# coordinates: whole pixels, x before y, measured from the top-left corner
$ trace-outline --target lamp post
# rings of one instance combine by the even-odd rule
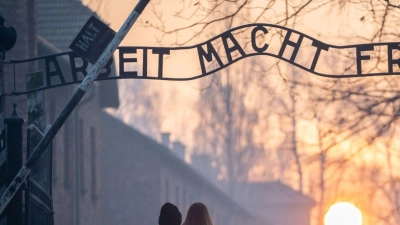
[[[5,105],[5,101],[4,78],[4,74],[3,61],[5,58],[5,52],[9,50],[15,45],[17,38],[17,34],[15,29],[11,26],[9,26],[5,25],[5,19],[1,14],[0,17],[0,150],[4,149],[4,133]]]
[[[5,18],[0,14],[0,152],[5,149],[5,107],[4,73],[3,61],[5,58],[5,52],[11,49],[15,44],[17,39],[17,35],[16,31],[13,27],[5,25]],[[18,146],[11,146],[13,147],[7,150],[7,156],[1,161],[5,161],[5,163],[9,163],[7,166],[6,179],[6,183],[0,184],[0,186],[7,186],[11,183],[12,179],[16,174],[18,172],[18,168],[14,168],[15,171],[12,171],[12,164],[15,164],[14,160],[20,161],[19,164],[22,164],[22,155],[18,155],[22,153],[22,145],[20,149],[14,149]],[[22,220],[20,219],[22,210],[21,206],[22,200],[20,194],[17,194],[15,199],[12,201],[7,210],[7,220],[6,224],[22,224]],[[20,165],[16,165],[13,167],[17,167]],[[3,158],[6,155],[2,154]],[[11,156],[12,160],[9,160]],[[22,142],[22,135],[21,140]]]

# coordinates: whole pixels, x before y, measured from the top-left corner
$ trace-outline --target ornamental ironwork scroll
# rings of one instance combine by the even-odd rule
[[[241,26],[231,29],[204,42],[192,46],[174,47],[157,47],[135,46],[119,47],[117,56],[119,75],[111,73],[114,62],[110,61],[105,67],[97,80],[124,79],[145,79],[183,81],[197,79],[214,73],[242,59],[252,56],[269,56],[285,61],[306,71],[319,76],[333,78],[342,78],[385,75],[400,75],[400,42],[377,43],[337,46],[325,43],[298,31],[277,25],[257,23]],[[72,84],[81,82],[86,74],[90,64],[71,51],[23,60],[10,60],[11,65],[36,61],[40,61],[45,74],[45,87],[28,91],[14,90],[13,94],[24,94],[34,91]],[[67,60],[69,65],[67,69],[60,67],[59,60]]]

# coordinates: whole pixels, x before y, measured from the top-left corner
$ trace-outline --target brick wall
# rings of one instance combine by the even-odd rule
[[[34,0],[2,0],[0,3],[0,13],[6,18],[6,25],[11,25],[17,30],[17,41],[14,47],[6,53],[6,61],[13,59],[25,59],[35,54],[37,50],[37,46],[35,44],[36,39],[35,38],[36,34],[34,29],[35,25],[34,16],[34,11],[28,11],[29,7],[33,4]],[[10,115],[12,111],[12,103],[18,103],[18,112],[22,117],[26,111],[26,104],[24,101],[27,97],[23,95],[19,96],[6,96],[6,117]],[[4,65],[5,83],[5,89],[6,93],[10,93],[13,89],[13,73],[11,65]],[[29,68],[27,64],[16,67],[16,85],[25,87],[25,75]]]
[[[100,194],[100,201],[102,205],[102,224],[130,224],[151,225],[158,224],[158,215],[160,207],[160,197],[159,176],[160,164],[158,160],[137,145],[140,145],[132,135],[132,129],[116,119],[104,113],[101,118],[102,126],[107,128],[102,130],[101,149],[101,178],[102,184]]]
[[[98,172],[100,166],[98,161],[99,139],[99,114],[101,110],[99,106],[99,99],[96,93],[98,84],[95,83],[88,91],[78,107],[71,115],[54,139],[53,185],[54,215],[56,225],[96,225],[100,223],[99,206],[98,200],[100,181]],[[49,43],[37,40],[35,19],[34,0],[1,0],[0,5],[0,12],[6,19],[6,24],[12,26],[17,30],[18,36],[17,42],[13,48],[6,53],[6,61],[13,59],[25,59],[36,56],[56,53],[57,49]],[[76,88],[76,85],[45,90],[45,104],[46,124],[51,124],[62,109]],[[13,102],[18,104],[17,111],[27,122],[26,103],[26,95],[6,96],[6,117],[10,116]],[[31,64],[25,63],[16,65],[16,86],[25,89],[25,74],[43,68],[40,63]],[[5,90],[7,94],[13,90],[14,84],[12,65],[5,65]],[[70,66],[66,60],[60,60],[60,67],[66,67]],[[26,125],[24,131],[24,139],[26,139],[25,131]]]
[[[53,184],[54,216],[56,225],[95,225],[99,224],[99,218],[98,189],[100,185],[100,180],[98,176],[99,165],[98,158],[100,146],[99,145],[99,113],[102,111],[99,105],[98,84],[95,82],[90,88],[71,114],[56,136],[53,142]],[[71,85],[45,90],[46,123],[51,125],[77,87],[77,85]],[[39,44],[39,55],[47,55],[56,53],[49,44],[40,39]],[[69,61],[65,58],[59,57],[58,60],[62,71],[68,71]],[[39,69],[44,70],[42,63],[39,63]]]

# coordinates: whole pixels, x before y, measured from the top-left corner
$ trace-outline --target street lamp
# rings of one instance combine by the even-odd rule
[[[4,144],[4,123],[5,101],[4,78],[4,74],[3,61],[5,58],[5,52],[9,50],[13,47],[16,42],[17,38],[17,33],[15,29],[11,26],[6,26],[5,23],[5,19],[1,14],[0,17],[0,150],[4,149],[5,145]]]
[[[1,59],[5,59],[5,51],[7,51],[11,49],[14,45],[16,43],[17,37],[17,33],[15,29],[11,26],[9,26],[5,25],[5,19],[4,17],[0,15],[0,57]]]
[[[17,39],[17,35],[16,31],[13,27],[5,25],[5,18],[0,14],[0,150],[3,150],[5,147],[5,126],[4,122],[5,118],[5,99],[4,78],[4,74],[3,61],[5,58],[5,52],[11,49],[15,44]],[[7,210],[7,224],[13,223],[14,224],[22,224],[22,220],[18,218],[22,215],[22,210],[21,206],[22,202],[22,196],[20,192],[16,198],[12,200]],[[12,165],[14,160],[22,160],[22,158],[17,151],[11,152],[11,149],[7,149],[7,163],[11,163],[9,164]],[[7,172],[11,177],[15,174],[9,174],[11,170],[7,167]],[[11,183],[12,179],[5,184]],[[13,126],[9,126],[10,129]],[[3,181],[1,185],[4,185]],[[18,167],[17,170],[18,173]]]

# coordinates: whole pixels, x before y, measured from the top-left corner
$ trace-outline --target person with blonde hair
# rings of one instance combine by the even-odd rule
[[[183,224],[181,225],[213,225],[213,223],[211,217],[207,208],[204,204],[200,202],[195,202],[197,203],[194,203],[189,207],[186,218]]]

